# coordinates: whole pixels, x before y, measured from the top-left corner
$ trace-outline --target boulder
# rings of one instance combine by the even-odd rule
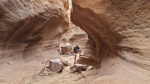
[[[55,60],[50,60],[49,63],[49,67],[50,71],[57,73],[60,73],[62,71],[63,67],[63,65],[60,59],[53,59]]]
[[[86,70],[86,66],[82,64],[74,64],[74,65],[70,67],[71,73],[79,72],[84,71]]]
[[[66,43],[62,45],[61,45],[59,50],[57,50],[60,54],[61,55],[68,54],[66,55],[71,55],[72,53],[72,45],[70,43]]]

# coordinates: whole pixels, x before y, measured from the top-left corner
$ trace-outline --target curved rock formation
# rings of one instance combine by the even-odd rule
[[[23,55],[23,58],[26,58],[38,55],[38,56],[42,56],[42,53],[39,55],[38,53],[43,52],[50,49],[51,48],[55,48],[59,46],[59,42],[58,41],[62,35],[64,33],[68,30],[69,26],[68,20],[69,21],[67,13],[69,6],[68,0],[21,0],[3,0],[1,1],[0,2],[0,36],[1,50],[3,57],[0,58],[4,58],[8,56],[11,56],[19,54],[18,56]]]
[[[58,53],[56,48],[58,48],[60,43],[59,40],[64,33],[68,30],[69,26],[69,20],[67,12],[69,8],[69,5],[68,0],[0,0],[0,77],[0,84],[28,84],[31,82],[30,79],[40,68],[43,64],[47,60],[60,57],[59,53]]]
[[[86,32],[88,35],[88,40],[83,57],[78,61],[80,62],[95,66],[93,65],[101,65],[101,69],[82,75],[87,78],[74,80],[72,75],[66,76],[68,74],[61,75],[61,77],[56,77],[59,80],[60,78],[63,80],[54,83],[71,83],[84,84],[88,83],[93,84],[149,84],[150,80],[150,40],[150,4],[150,0],[73,0],[73,7],[71,19],[73,23],[80,27],[70,25],[70,31],[69,28],[69,21],[68,17],[70,17],[69,13],[69,4],[68,0],[0,0],[0,65],[0,84],[29,84],[33,81],[31,81],[34,77],[33,75],[38,72],[39,68],[43,65],[45,61],[54,58],[59,58],[59,54],[57,51],[59,45],[69,41],[74,45],[79,44],[83,47],[87,41],[87,37]],[[71,82],[64,81],[62,77],[65,78]],[[85,32],[81,32],[80,28],[82,28]],[[48,83],[49,77],[44,84]],[[89,74],[93,75],[88,78]],[[56,80],[52,80],[53,83]],[[36,61],[29,61],[34,60]]]
[[[150,1],[146,0],[73,0],[73,9],[72,16],[71,18],[73,23],[79,26],[88,33],[89,39],[89,45],[90,50],[89,51],[93,50],[89,58],[98,62],[95,64],[101,64],[101,67],[93,78],[94,79],[88,80],[91,84],[141,84],[141,83],[145,84],[149,84],[150,78],[150,56],[149,58],[150,52],[149,54],[150,49],[149,44],[150,46],[150,24],[149,26],[150,20],[150,10],[149,12],[150,6]],[[88,59],[82,58],[84,59],[80,59],[80,62],[89,63],[93,63]]]
[[[149,64],[150,66],[149,59],[149,52],[150,50],[149,45],[150,40],[149,36],[150,34],[147,32],[150,32],[149,30],[150,26],[149,27],[150,16],[150,12],[148,11],[150,7],[147,5],[150,5],[149,1],[145,0],[141,1],[128,0],[124,1],[118,0],[83,0],[85,1],[79,0],[73,0],[73,6],[72,19],[73,23],[74,23],[79,26],[88,33],[89,37],[89,42],[93,51],[94,55],[91,55],[91,58],[100,62],[104,57],[109,56],[119,56],[124,59],[137,65],[144,65],[140,67],[144,67],[150,69]]]

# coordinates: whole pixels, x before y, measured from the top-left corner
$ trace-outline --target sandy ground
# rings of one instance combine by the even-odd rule
[[[118,57],[110,58],[106,58],[102,61],[101,68],[97,70],[85,71],[81,73],[76,73],[74,74],[70,73],[70,68],[71,64],[72,66],[74,61],[74,56],[64,56],[66,55],[62,56],[62,59],[68,60],[70,65],[70,66],[66,66],[62,72],[63,73],[59,73],[47,76],[43,76],[35,75],[36,74],[43,68],[44,64],[44,63],[36,61],[29,62],[15,61],[10,61],[7,63],[1,64],[0,71],[0,84],[149,84],[150,80],[150,71],[144,69],[132,64],[127,62],[123,60]],[[81,76],[83,76],[84,74],[85,78]]]
[[[30,84],[149,84],[150,80],[150,73],[149,71],[132,64],[127,62],[123,60],[118,57],[114,57],[116,58],[106,58],[103,60],[101,68],[97,70],[85,71],[81,73],[83,74],[71,74],[69,70],[70,66],[65,67],[62,73],[53,75],[54,76],[46,76],[40,77],[42,76],[35,78],[37,79],[32,80],[32,83]],[[73,65],[73,58],[75,57],[69,56],[64,56],[63,59],[69,60],[70,65]],[[82,77],[84,74],[85,78]]]
[[[45,63],[40,61],[25,62],[17,60],[11,61],[10,60],[7,62],[0,65],[0,84],[79,84],[78,80],[83,80],[80,82],[84,82],[84,84],[85,84],[86,80],[87,79],[82,78],[82,75],[78,73],[72,74],[70,72],[70,66],[73,65],[74,61],[74,56],[64,56],[66,55],[62,56],[62,59],[68,60],[69,64],[69,66],[64,67],[64,69],[62,73],[58,73],[53,75],[47,76],[42,76],[36,75],[43,67]]]
[[[64,67],[63,71],[60,73],[55,74],[50,76],[37,76],[33,79],[32,80],[31,84],[79,84],[78,80],[79,82],[79,80],[83,80],[84,84],[86,81],[86,80],[82,78],[82,77],[81,73],[76,73],[74,74],[70,73],[70,66],[73,65],[74,61],[74,56],[64,56],[61,58],[69,61],[69,66]]]

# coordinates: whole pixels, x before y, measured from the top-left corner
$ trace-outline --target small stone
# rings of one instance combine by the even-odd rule
[[[74,64],[74,65],[70,67],[71,73],[79,72],[87,70],[86,69],[85,65],[81,64]]]
[[[82,78],[86,78],[86,76],[84,75],[82,75]]]
[[[87,70],[91,70],[95,67],[92,66],[89,66],[88,65]]]

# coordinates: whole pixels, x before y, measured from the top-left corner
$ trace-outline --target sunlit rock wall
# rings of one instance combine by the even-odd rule
[[[149,12],[150,6],[150,1],[148,0],[120,0],[73,0],[73,5],[72,22],[80,27],[87,32],[89,36],[89,40],[91,48],[89,49],[93,50],[93,53],[91,54],[91,58],[100,62],[105,57],[110,56],[115,57],[113,56],[118,56],[127,61],[131,63],[147,69],[150,69],[149,64],[150,66],[150,56],[149,58],[150,52],[150,32],[150,24],[149,26],[150,20],[150,10]]]
[[[56,48],[59,46],[59,40],[63,33],[65,33],[68,29],[69,24],[68,21],[68,17],[67,12],[69,8],[69,5],[68,0],[1,0],[0,3],[0,57],[1,59],[15,57],[22,57],[23,59],[27,59],[31,57],[39,58],[43,56],[48,56],[51,54],[48,52],[53,50],[57,52]]]

